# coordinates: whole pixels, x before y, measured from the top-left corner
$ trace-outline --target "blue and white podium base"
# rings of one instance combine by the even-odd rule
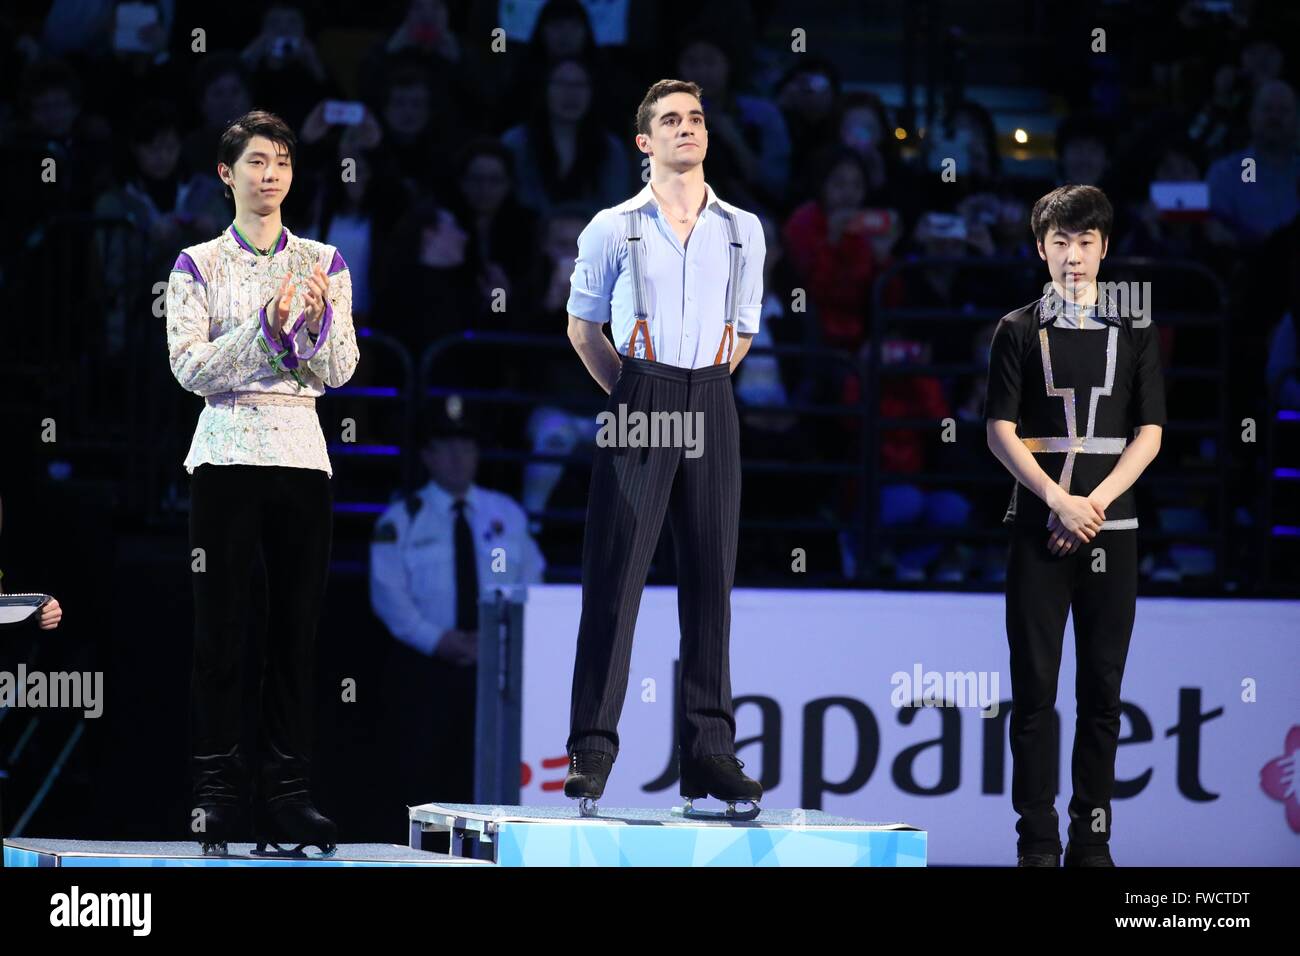
[[[575,806],[501,806],[457,804],[428,804],[410,808],[411,848],[422,849],[425,834],[449,833],[452,856],[489,860],[501,866],[926,866],[927,832],[901,823],[870,823],[826,814],[815,810],[764,810],[756,820],[704,820],[684,817],[670,809],[656,810],[601,807],[596,817],[582,817]]]
[[[3,857],[5,867],[380,867],[450,865],[482,865],[481,861],[416,850],[391,844],[342,844],[332,857],[308,856],[304,858],[252,856],[255,845],[232,843],[227,856],[204,856],[195,842],[125,842],[16,838],[4,840]]]

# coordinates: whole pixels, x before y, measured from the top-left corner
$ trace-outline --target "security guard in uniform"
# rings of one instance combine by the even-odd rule
[[[519,600],[530,583],[540,582],[546,563],[528,531],[526,512],[508,496],[473,484],[478,462],[478,435],[466,422],[440,414],[429,425],[420,455],[432,478],[426,485],[392,505],[377,522],[371,546],[370,604],[396,639],[390,648],[386,676],[388,738],[400,747],[394,757],[402,798],[421,801],[471,802],[473,798],[475,688],[477,677],[478,603],[481,596],[502,589]]]

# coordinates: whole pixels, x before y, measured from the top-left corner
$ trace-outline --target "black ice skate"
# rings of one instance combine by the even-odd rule
[[[203,855],[228,856],[228,843],[239,836],[242,813],[239,804],[205,802],[199,801],[191,815],[191,829],[200,846]]]
[[[336,850],[337,826],[320,812],[306,799],[289,801],[274,808],[265,807],[255,825],[255,855],[305,857],[304,847],[314,847],[319,849],[321,857],[332,857]],[[266,850],[268,845],[276,852]]]
[[[759,783],[742,773],[743,761],[731,754],[719,754],[698,758],[689,758],[679,752],[680,790],[686,805],[673,811],[684,816],[698,819],[751,820],[757,818],[760,812],[759,802],[763,791]],[[725,811],[696,810],[692,800],[711,796],[726,803]],[[739,803],[749,805],[748,809],[738,811],[735,806]]]
[[[602,796],[613,761],[612,755],[602,752],[590,750],[576,750],[570,756],[570,763],[564,786],[564,792],[567,797],[579,800],[579,809],[581,817],[594,816],[598,813],[597,801]]]

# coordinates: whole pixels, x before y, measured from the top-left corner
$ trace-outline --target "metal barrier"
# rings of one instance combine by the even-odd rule
[[[40,302],[49,320],[26,323],[20,335],[11,328],[3,359],[16,375],[28,376],[41,410],[73,426],[62,434],[67,450],[108,456],[115,462],[112,473],[125,478],[123,509],[156,521],[164,482],[183,450],[159,437],[178,434],[182,403],[149,400],[174,384],[165,363],[165,321],[153,321],[154,278],[147,274],[143,237],[133,223],[118,217],[57,216],[36,230],[29,241],[18,290],[6,290],[21,308]],[[782,404],[745,404],[741,412],[794,414],[802,418],[853,417],[861,440],[857,461],[798,461],[744,457],[741,467],[750,472],[849,478],[857,487],[862,512],[856,521],[742,518],[742,529],[848,532],[859,541],[859,579],[870,581],[886,539],[942,539],[944,533],[926,529],[886,529],[881,526],[878,503],[882,484],[879,451],[886,429],[935,427],[938,420],[880,417],[881,385],[886,376],[927,375],[957,377],[983,374],[985,363],[881,365],[880,350],[885,325],[995,321],[1003,311],[885,308],[884,291],[905,270],[947,265],[967,270],[1042,274],[1039,263],[1016,259],[912,259],[892,266],[875,281],[868,355],[862,360],[840,349],[793,345],[751,348],[751,354],[806,359],[861,377],[862,388],[855,404],[803,401]],[[454,394],[484,405],[546,405],[595,414],[603,407],[598,395],[558,395],[484,387],[467,389],[434,385],[430,376],[435,363],[453,349],[540,349],[569,353],[572,345],[561,335],[468,331],[436,340],[413,363],[407,349],[391,336],[364,328],[357,330],[369,348],[380,347],[394,356],[401,380],[396,386],[343,388],[329,391],[330,398],[397,403],[400,419],[400,480],[407,489],[416,485],[415,420],[424,399]],[[1228,523],[1226,466],[1227,393],[1219,387],[1216,416],[1204,421],[1171,420],[1166,430],[1214,437],[1218,445],[1213,474],[1157,474],[1162,485],[1212,486],[1217,524],[1209,535],[1146,533],[1145,540],[1204,541],[1216,549],[1216,580],[1222,581]],[[1217,276],[1197,263],[1143,259],[1107,259],[1107,276],[1155,271],[1184,273],[1203,279],[1218,299],[1211,307],[1193,312],[1159,311],[1161,327],[1209,327],[1218,332],[1220,356],[1227,356],[1226,292]],[[589,464],[589,451],[566,455],[490,449],[484,458],[514,463]],[[961,485],[1009,481],[1004,477],[928,471],[905,476],[908,483]],[[1223,364],[1210,368],[1168,368],[1167,379],[1198,378],[1223,384]],[[533,516],[547,523],[581,524],[586,517],[579,509],[556,509]],[[118,333],[102,324],[111,315],[126,316]],[[91,322],[70,322],[72,316],[91,316]],[[968,527],[952,532],[977,537]]]
[[[488,388],[471,389],[431,385],[432,365],[450,350],[458,348],[497,349],[508,347],[573,352],[566,337],[525,333],[469,331],[439,339],[428,346],[421,355],[417,372],[418,390],[422,399],[459,395],[464,401],[488,405],[543,405],[565,408],[595,415],[604,408],[598,397],[583,394],[555,395]],[[852,417],[858,419],[860,434],[865,435],[868,408],[864,399],[853,405],[798,401],[782,405],[745,403],[741,413],[777,412],[810,417]],[[864,476],[862,462],[795,462],[741,457],[743,470],[796,474],[844,475],[861,483]],[[750,348],[749,355],[767,355],[825,361],[852,372],[859,368],[851,355],[843,350],[799,345]],[[856,535],[860,530],[847,521],[766,520],[742,515],[741,530],[782,530],[847,531]],[[484,459],[519,463],[521,467],[532,461],[590,465],[589,453],[562,455],[541,454],[530,451],[484,451]],[[577,509],[549,509],[531,517],[548,523],[581,525],[585,520],[585,513]],[[574,355],[575,381],[585,381],[585,371]]]
[[[1300,463],[1293,462],[1290,466],[1281,466],[1278,459],[1279,434],[1285,427],[1293,430],[1300,426],[1300,409],[1289,409],[1282,406],[1281,395],[1270,389],[1265,444],[1265,477],[1261,515],[1257,532],[1257,539],[1260,552],[1261,577],[1269,586],[1280,585],[1294,594],[1300,585],[1296,575],[1297,553],[1300,549],[1300,528],[1294,525],[1276,526],[1278,487],[1296,488],[1295,482],[1300,481]],[[1291,543],[1290,561],[1284,564],[1281,574],[1274,581],[1275,565],[1274,551],[1282,540]],[[1300,365],[1292,365],[1282,371],[1278,392],[1288,377],[1300,376]],[[1293,492],[1291,496],[1292,509],[1289,513],[1294,518],[1298,496]],[[1294,443],[1289,447],[1299,447]]]
[[[400,381],[395,385],[346,385],[339,388],[327,389],[321,401],[329,404],[338,400],[380,404],[396,403],[399,418],[398,437],[398,469],[392,483],[409,487],[410,476],[414,469],[414,428],[415,386],[414,363],[407,348],[395,337],[368,327],[359,327],[357,331],[359,346],[363,351],[363,361],[374,361],[365,359],[364,353],[378,348],[388,353],[395,360],[399,370]],[[341,450],[341,446],[331,446],[331,453]]]
[[[1193,541],[1212,544],[1215,550],[1215,583],[1222,585],[1228,532],[1226,456],[1223,452],[1228,412],[1223,356],[1228,354],[1227,294],[1221,281],[1207,267],[1195,262],[1138,258],[1107,258],[1106,265],[1108,280],[1117,275],[1146,271],[1179,272],[1201,277],[1218,297],[1214,308],[1203,312],[1159,311],[1158,327],[1208,327],[1218,332],[1220,364],[1215,368],[1165,369],[1166,381],[1182,378],[1206,378],[1219,382],[1216,416],[1208,421],[1179,421],[1172,415],[1165,431],[1209,435],[1216,443],[1214,474],[1192,475],[1156,470],[1155,475],[1161,485],[1206,485],[1217,491],[1215,531],[1206,534],[1143,532],[1146,541]],[[1009,276],[1030,269],[1041,278],[1043,269],[1039,262],[1010,258],[921,258],[901,261],[882,273],[874,284],[869,356],[864,364],[867,393],[874,408],[879,410],[883,377],[924,375],[958,377],[984,374],[987,363],[900,364],[882,365],[880,358],[885,326],[909,323],[969,323],[971,328],[997,320],[1011,310],[931,308],[886,308],[883,299],[891,281],[909,269],[948,266],[976,272],[985,271]],[[935,529],[883,529],[875,502],[879,500],[881,474],[878,456],[873,455],[867,464],[867,505],[866,554],[878,555],[886,538],[936,539],[946,536]],[[869,446],[879,449],[882,431],[893,429],[937,428],[940,420],[871,416]],[[983,476],[938,473],[908,474],[904,480],[917,484],[957,484],[990,481]],[[982,537],[964,526],[951,532],[966,537]],[[1003,535],[991,530],[981,536],[994,539]],[[1014,478],[997,478],[1008,483],[1008,494]]]
[[[127,218],[60,213],[34,227],[21,248],[5,285],[9,314],[30,316],[29,321],[10,323],[2,353],[8,382],[30,398],[30,407],[57,423],[60,455],[78,455],[89,475],[126,478],[124,507],[131,508],[143,492],[142,461],[133,451],[130,424],[146,404],[140,361],[147,343],[149,307],[152,293],[147,275],[147,247],[138,228]]]

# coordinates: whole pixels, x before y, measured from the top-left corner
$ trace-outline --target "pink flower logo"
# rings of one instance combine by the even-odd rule
[[[1288,825],[1293,832],[1300,833],[1300,725],[1291,727],[1287,734],[1284,747],[1284,754],[1270,761],[1260,770],[1260,784],[1265,793],[1274,799],[1283,802]]]

